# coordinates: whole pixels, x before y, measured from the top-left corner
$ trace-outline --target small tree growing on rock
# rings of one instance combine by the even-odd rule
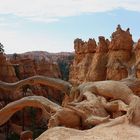
[[[3,53],[4,51],[4,47],[2,43],[0,43],[0,53]]]

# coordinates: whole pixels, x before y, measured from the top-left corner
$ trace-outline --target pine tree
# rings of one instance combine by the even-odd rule
[[[4,51],[4,47],[2,43],[0,43],[0,53],[3,53]]]

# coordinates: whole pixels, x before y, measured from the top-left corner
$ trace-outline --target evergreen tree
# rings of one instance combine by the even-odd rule
[[[2,43],[0,43],[0,53],[3,53],[4,51],[4,47]]]

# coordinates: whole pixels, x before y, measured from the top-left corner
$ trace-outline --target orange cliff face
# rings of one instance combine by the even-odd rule
[[[6,59],[6,55],[4,53],[0,53],[0,81],[2,81],[12,83],[18,81],[18,77],[17,79],[16,75],[13,65]],[[5,91],[1,89],[0,90],[0,102],[1,106],[0,108],[7,104],[10,100],[8,99],[12,98],[13,100],[12,94],[9,94],[13,92],[14,91]],[[14,93],[18,95],[15,96],[19,95],[17,93],[19,92]]]
[[[56,53],[56,54],[40,51],[36,51],[38,52],[29,52],[21,54],[11,54],[6,56],[5,59],[5,61],[7,56],[7,58],[9,63],[16,79],[16,80],[20,80],[36,75],[41,75],[49,77],[58,78],[68,80],[65,78],[68,74],[68,65],[70,65],[69,57],[73,56],[73,53]],[[60,103],[63,97],[63,94],[60,93],[60,91],[58,91],[49,87],[39,85],[37,86],[31,86],[31,93],[28,94],[33,94],[43,96]],[[12,100],[15,100],[22,97],[22,92],[20,92],[20,94],[21,95],[12,97]],[[7,77],[7,81],[5,82],[10,82]],[[3,77],[6,79],[5,74]],[[5,66],[5,62],[3,62],[4,64]],[[5,79],[0,79],[3,80]],[[10,81],[13,82],[15,81]],[[55,94],[58,93],[60,94]],[[64,71],[63,69],[64,67]]]
[[[127,77],[127,72],[126,68],[124,68],[120,67],[117,61],[115,60],[119,59],[122,62],[127,63],[131,60],[132,56],[132,49],[133,43],[134,43],[132,39],[132,35],[130,33],[128,28],[126,31],[122,30],[120,26],[119,25],[114,33],[113,31],[111,38],[111,42],[109,46],[108,59],[107,69],[107,73],[106,78],[110,80],[120,80]]]
[[[1,81],[10,82],[15,82],[19,79],[16,77],[15,71],[11,63],[9,63],[11,62],[6,59],[6,55],[2,53],[0,53],[0,79]]]
[[[120,80],[124,78],[128,75],[126,68],[124,68],[120,67],[120,65],[117,61],[118,58],[122,63],[125,63],[129,65],[129,63],[135,63],[130,61],[135,57],[133,51],[132,47],[134,42],[133,43],[132,36],[128,29],[125,31],[121,29],[120,25],[119,24],[115,32],[114,31],[111,37],[111,41],[110,41],[102,36],[99,37],[99,42],[97,46],[96,43],[94,39],[89,39],[89,41],[85,42],[80,39],[76,39],[74,42],[75,56],[73,63],[71,66],[69,78],[70,78],[69,81],[73,84],[79,84],[83,82],[90,81],[99,81],[108,79],[111,80]]]
[[[27,52],[29,53],[20,54],[16,54],[16,58],[14,53],[11,57],[10,55],[10,60],[12,64],[18,65],[19,78],[22,79],[36,75],[41,75],[51,77],[57,78],[61,78],[61,75],[60,70],[57,63],[55,63],[52,59],[48,57],[42,52]]]
[[[57,63],[52,60],[48,55],[50,55],[46,52],[27,52],[29,53],[17,54],[7,55],[8,58],[11,63],[15,69],[16,77],[17,75],[18,80],[20,80],[33,76],[37,75],[41,75],[56,78],[61,78],[61,75],[60,70]],[[62,95],[58,94],[54,94],[54,93],[58,93],[60,91],[57,91],[51,88],[39,85],[37,86],[30,86],[31,91],[32,92],[28,94],[33,94],[46,97],[59,102],[61,100],[60,97]],[[21,98],[23,94],[21,92],[20,97]],[[16,99],[16,97],[12,97],[15,99]]]
[[[64,73],[68,74],[66,76],[68,77],[69,65],[70,65],[73,58],[74,53],[67,53],[63,52],[59,53],[50,53],[43,51],[32,51],[34,52],[29,52],[21,54],[13,54],[7,55],[7,56],[10,61],[18,71],[18,75],[19,79],[24,79],[28,77],[30,77],[36,75],[41,75],[56,78],[65,79],[63,80],[67,80],[69,79],[63,76],[65,76]],[[63,70],[67,69],[66,70],[66,71]]]
[[[60,69],[58,62],[63,64],[62,60],[63,61],[67,63],[68,61],[69,63],[69,56],[71,56],[71,53],[50,54],[46,52],[31,52],[27,53],[21,54],[6,55],[2,53],[0,53],[0,79],[1,81],[10,82],[12,83],[35,75],[41,75],[49,77],[58,78],[62,78],[62,77]],[[0,108],[4,107],[4,106],[10,102],[17,100],[25,96],[36,95],[43,96],[55,102],[60,104],[62,101],[64,94],[57,90],[49,87],[47,86],[37,85],[35,86],[28,86],[15,92],[11,91],[4,91],[0,90]],[[30,112],[29,111],[30,108],[26,108],[28,109],[24,109],[24,119],[24,123],[25,127],[31,126],[32,124],[32,117]],[[36,114],[35,117],[35,122],[37,126],[42,125],[42,119],[41,121],[42,115],[42,111],[38,110],[40,109],[35,109]],[[20,113],[16,113],[11,119],[15,124],[21,125],[21,119],[22,121],[21,115]],[[17,118],[19,118],[18,120],[17,122]]]
[[[105,39],[102,35],[101,37],[100,35],[99,40],[98,47],[97,45],[96,51],[93,58],[91,62],[91,65],[89,66],[89,70],[86,76],[86,81],[101,81],[105,79],[106,77],[106,71],[107,57],[108,47],[109,43],[107,39],[106,41]]]
[[[105,78],[106,72],[107,56],[109,41],[104,38],[105,37],[100,36],[98,46],[96,43],[94,39],[89,39],[89,41],[87,42],[85,42],[80,39],[76,39],[74,42],[75,53],[75,57],[72,66],[71,64],[70,75],[70,82],[74,84],[79,84],[86,81],[95,81],[104,80]]]
[[[137,43],[136,43],[134,47],[135,51],[135,54],[136,62],[137,64],[140,60],[140,38]],[[137,77],[140,78],[140,63],[137,68]]]
[[[76,39],[74,42],[75,55],[73,63],[70,68],[70,73],[69,78],[71,83],[76,84],[78,84],[84,82],[86,79],[86,74],[88,73],[89,69],[89,67],[96,51],[96,47],[97,47],[96,43],[94,39],[89,39],[89,41],[87,42],[85,42],[80,39]]]

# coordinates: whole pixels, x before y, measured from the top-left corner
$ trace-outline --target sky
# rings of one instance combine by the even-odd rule
[[[125,29],[130,28],[130,31],[133,36],[133,40],[136,41],[140,38],[140,0],[0,0],[0,42],[4,45],[5,53],[21,53],[29,51],[39,51],[58,52],[62,52],[66,51],[69,52],[74,51],[73,44],[74,39],[81,38],[86,41],[90,38],[95,38],[98,42],[98,36],[104,36],[109,39],[113,31],[115,31],[117,25],[121,24],[122,28]]]

